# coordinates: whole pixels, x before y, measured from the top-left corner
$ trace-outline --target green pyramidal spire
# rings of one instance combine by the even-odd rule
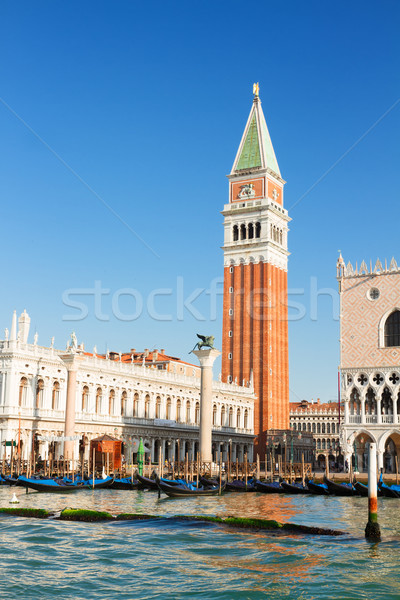
[[[268,168],[280,177],[281,175],[264,116],[261,106],[261,102],[257,94],[255,97],[239,148],[232,170],[231,174],[243,170],[257,168],[263,169]]]

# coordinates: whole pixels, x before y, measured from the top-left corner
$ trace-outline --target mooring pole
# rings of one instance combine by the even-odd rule
[[[368,540],[379,541],[381,537],[380,527],[378,523],[378,513],[377,490],[377,468],[376,445],[375,443],[370,443],[369,448],[368,482],[368,521],[365,530],[365,536]]]

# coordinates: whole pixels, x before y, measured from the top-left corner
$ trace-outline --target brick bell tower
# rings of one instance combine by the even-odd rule
[[[229,203],[224,206],[224,280],[222,366],[222,381],[244,385],[253,379],[257,397],[254,417],[256,451],[265,452],[266,432],[272,429],[289,429],[288,323],[287,318],[287,263],[288,259],[287,240],[289,216],[283,205],[283,187],[285,182],[282,178],[261,106],[258,84],[253,85],[254,100],[229,178]]]

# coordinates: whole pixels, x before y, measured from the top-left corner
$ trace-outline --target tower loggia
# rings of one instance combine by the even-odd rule
[[[237,383],[241,385],[253,380],[256,395],[255,420],[256,446],[261,452],[269,429],[289,429],[289,396],[287,294],[287,269],[288,255],[287,242],[289,215],[283,204],[283,188],[285,183],[281,175],[262,109],[257,86],[255,86],[254,100],[232,169],[229,175],[229,202],[224,207],[224,276],[222,374],[223,381]]]

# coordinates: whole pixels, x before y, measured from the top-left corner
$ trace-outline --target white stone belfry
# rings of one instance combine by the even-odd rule
[[[30,325],[30,320],[31,320],[25,309],[24,308],[23,314],[22,312],[18,320],[19,327],[20,341],[25,344],[27,343],[29,333]]]
[[[213,347],[208,349],[193,351],[199,360],[201,369],[200,404],[200,417],[199,446],[200,460],[206,462],[212,462],[212,393],[213,371],[213,366],[215,359],[222,353]]]

